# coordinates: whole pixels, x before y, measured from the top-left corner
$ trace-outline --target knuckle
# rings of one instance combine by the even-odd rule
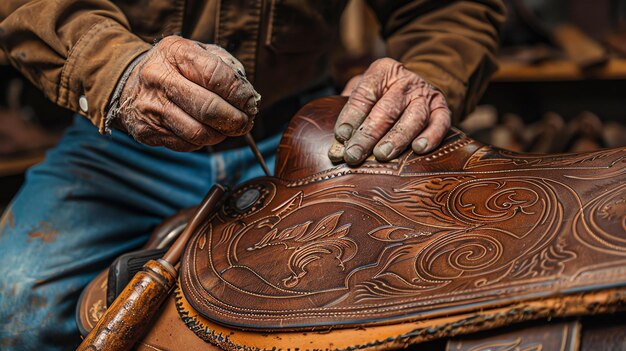
[[[141,79],[149,84],[155,84],[168,86],[164,83],[168,83],[167,79],[170,79],[171,73],[169,70],[164,68],[161,64],[153,63],[149,63],[142,68],[140,74]]]
[[[194,130],[190,136],[189,135],[188,141],[196,145],[204,145],[208,142],[209,137],[205,130],[200,128]]]
[[[392,66],[398,63],[397,61],[388,57],[383,57],[385,58],[376,59],[378,60],[374,61],[372,65],[374,65],[378,67],[387,67]]]
[[[162,38],[159,42],[159,44],[167,45],[172,43],[175,42],[180,39],[180,37],[172,35]]]
[[[408,110],[409,116],[410,117],[424,121],[428,116],[429,114],[429,110],[427,106],[423,102],[419,101],[418,101],[411,104],[411,108]]]
[[[383,99],[379,100],[372,110],[371,115],[374,115],[374,121],[378,123],[390,123],[398,119],[401,114],[403,106],[394,101],[389,99]]]
[[[168,47],[185,45],[188,41],[182,37],[175,35],[171,35],[165,37],[159,41],[159,44],[163,44],[163,46]]]
[[[356,86],[350,99],[349,103],[359,110],[366,106],[376,102],[377,98],[377,95],[374,88],[363,84],[361,84]]]
[[[399,70],[403,68],[403,65],[399,62],[393,59],[388,57],[384,57],[377,60],[372,63],[370,67],[371,68],[375,71],[386,71],[384,72]]]
[[[411,137],[408,133],[404,133],[396,132],[394,133],[390,133],[389,139],[387,141],[391,143],[396,149],[400,148],[404,148],[412,141]]]
[[[238,81],[234,81],[227,84],[226,90],[226,94],[225,99],[231,101],[236,101],[238,102],[243,99],[245,94],[243,92],[241,88],[241,84],[238,84]]]
[[[157,65],[153,63],[148,63],[142,67],[139,73],[139,76],[143,79],[152,80],[156,77],[160,76],[162,73],[162,68]]]
[[[356,139],[359,143],[371,143],[377,141],[377,136],[376,129],[371,127],[370,125],[362,125],[362,126],[358,128],[357,136],[352,138]]]
[[[203,62],[201,66],[202,73],[205,77],[209,77],[216,73],[215,72],[218,68],[220,60],[211,55],[208,59]]]
[[[199,113],[199,117],[204,120],[214,118],[214,112],[216,108],[217,99],[213,98],[209,98],[202,101],[201,105],[200,105],[198,113]]]

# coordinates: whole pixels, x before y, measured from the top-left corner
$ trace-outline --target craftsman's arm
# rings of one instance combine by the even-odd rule
[[[229,53],[214,45],[206,45],[176,36],[165,37],[155,47],[143,41],[131,32],[129,24],[121,10],[107,0],[1,0],[0,5],[0,45],[12,64],[45,93],[47,97],[57,104],[87,116],[104,133],[108,122],[131,135],[139,142],[153,146],[164,146],[179,151],[189,151],[218,143],[230,136],[243,135],[251,129],[260,97],[246,78],[243,65]]]
[[[137,56],[149,50],[152,46],[130,32],[129,24],[123,13],[112,2],[105,0],[1,0],[0,5],[0,46],[11,64],[40,89],[56,104],[87,116],[102,132],[106,106],[119,78],[125,69]]]
[[[382,24],[382,33],[387,45],[387,55],[403,63],[406,68],[418,74],[444,93],[454,121],[458,121],[472,110],[485,89],[489,79],[497,67],[495,54],[498,47],[500,31],[505,18],[505,8],[500,0],[455,1],[437,0],[407,0],[401,1],[367,0]]]

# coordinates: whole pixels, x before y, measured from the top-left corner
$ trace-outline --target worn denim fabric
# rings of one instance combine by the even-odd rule
[[[186,207],[196,205],[215,182],[232,185],[263,174],[252,153],[247,147],[216,153],[201,152],[181,153],[162,148],[143,146],[121,132],[114,131],[111,136],[101,136],[92,124],[82,117],[76,117],[59,145],[47,154],[45,161],[29,170],[24,185],[4,214],[0,223],[0,350],[73,350],[80,342],[74,317],[77,299],[84,286],[119,255],[138,248],[147,240],[152,229],[165,218]],[[280,139],[280,134],[260,142],[259,147],[273,170],[276,147]]]

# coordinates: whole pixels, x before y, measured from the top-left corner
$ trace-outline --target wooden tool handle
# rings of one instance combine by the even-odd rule
[[[130,350],[143,335],[151,324],[161,305],[168,295],[175,284],[178,273],[173,266],[179,261],[181,254],[190,238],[204,219],[208,217],[218,204],[226,190],[220,185],[216,184],[209,191],[187,225],[183,232],[162,258],[157,261],[149,260],[133,278],[104,314],[89,334],[77,349],[77,351],[123,351]]]
[[[215,184],[209,191],[182,232],[178,238],[163,256],[163,259],[173,266],[177,264],[190,238],[202,222],[204,220],[210,215],[217,205],[226,191],[224,187],[219,184]]]
[[[130,350],[143,335],[151,324],[152,319],[159,310],[160,306],[168,296],[176,281],[176,270],[168,263],[162,260],[150,260],[144,266],[133,278],[122,292],[108,309],[93,329],[77,349],[77,351],[113,351]]]

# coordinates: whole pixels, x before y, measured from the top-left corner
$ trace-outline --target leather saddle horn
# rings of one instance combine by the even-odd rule
[[[626,147],[581,154],[539,155],[518,154],[479,143],[453,128],[439,148],[423,156],[409,151],[387,164],[368,159],[358,167],[330,163],[326,152],[333,139],[333,124],[346,99],[337,97],[320,99],[302,108],[290,123],[279,146],[274,177],[255,178],[233,189],[213,216],[205,221],[187,246],[181,263],[179,284],[139,349],[156,350],[215,349],[215,345],[228,350],[324,350],[389,349],[441,339],[453,350],[479,350],[481,345],[507,345],[514,347],[543,344],[544,349],[579,349],[580,322],[570,319],[548,324],[547,319],[618,313],[626,309]],[[105,272],[86,288],[76,313],[81,330],[90,330],[104,308]],[[524,322],[520,327],[467,339],[458,336]]]

